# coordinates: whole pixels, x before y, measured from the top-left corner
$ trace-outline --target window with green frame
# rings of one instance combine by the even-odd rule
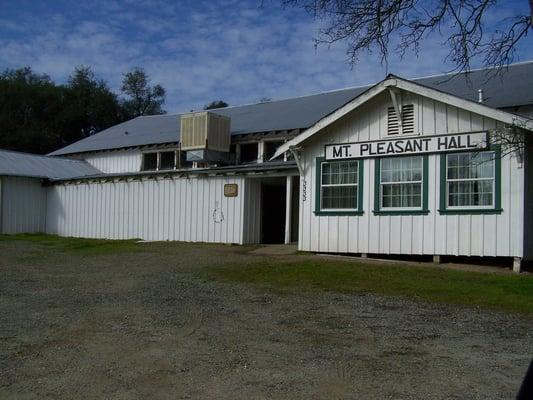
[[[322,157],[316,159],[316,184],[315,215],[362,215],[363,196],[363,172],[364,160],[358,160],[326,161]]]
[[[501,213],[501,153],[499,147],[489,151],[483,151],[441,154],[440,181],[440,213],[453,214]]]
[[[374,215],[387,214],[391,215],[398,214],[428,214],[428,155],[422,155],[420,156],[410,156],[379,158],[375,160],[375,182]]]

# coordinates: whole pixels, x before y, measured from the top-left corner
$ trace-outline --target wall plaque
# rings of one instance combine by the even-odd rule
[[[224,187],[224,196],[227,197],[237,197],[238,193],[238,185],[236,184],[225,184]]]

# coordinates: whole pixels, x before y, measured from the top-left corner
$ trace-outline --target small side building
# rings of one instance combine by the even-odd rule
[[[0,233],[5,234],[28,233],[46,232],[47,208],[48,189],[46,184],[52,179],[67,179],[100,173],[100,171],[84,161],[48,157],[10,151],[0,150]]]

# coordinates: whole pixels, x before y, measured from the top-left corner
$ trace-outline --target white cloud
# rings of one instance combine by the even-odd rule
[[[13,22],[0,27],[0,68],[29,65],[39,72],[48,74],[58,81],[65,81],[76,65],[88,64],[116,90],[120,87],[121,74],[134,66],[142,66],[148,71],[154,83],[161,83],[167,90],[167,110],[172,112],[198,109],[213,99],[223,99],[234,105],[258,101],[261,97],[283,98],[343,87],[366,84],[382,79],[387,73],[374,56],[362,56],[359,63],[352,68],[347,62],[343,44],[315,49],[313,38],[318,32],[319,25],[301,12],[290,9],[283,9],[273,2],[243,2],[234,0],[193,2],[169,2],[157,0],[147,0],[126,5],[122,2],[108,1],[81,3],[79,7],[45,15],[33,15],[29,12],[3,18]],[[390,62],[390,72],[409,77],[432,74],[447,71],[442,61],[447,52],[438,38],[432,37],[423,48],[418,59],[408,58],[402,61],[393,56]],[[524,54],[533,55],[529,48]]]

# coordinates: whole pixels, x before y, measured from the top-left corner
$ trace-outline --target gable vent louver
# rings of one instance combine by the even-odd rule
[[[387,135],[410,134],[414,134],[414,104],[409,104],[402,107],[402,127],[399,126],[398,121],[397,115],[395,111],[394,107],[388,107],[388,120]]]

